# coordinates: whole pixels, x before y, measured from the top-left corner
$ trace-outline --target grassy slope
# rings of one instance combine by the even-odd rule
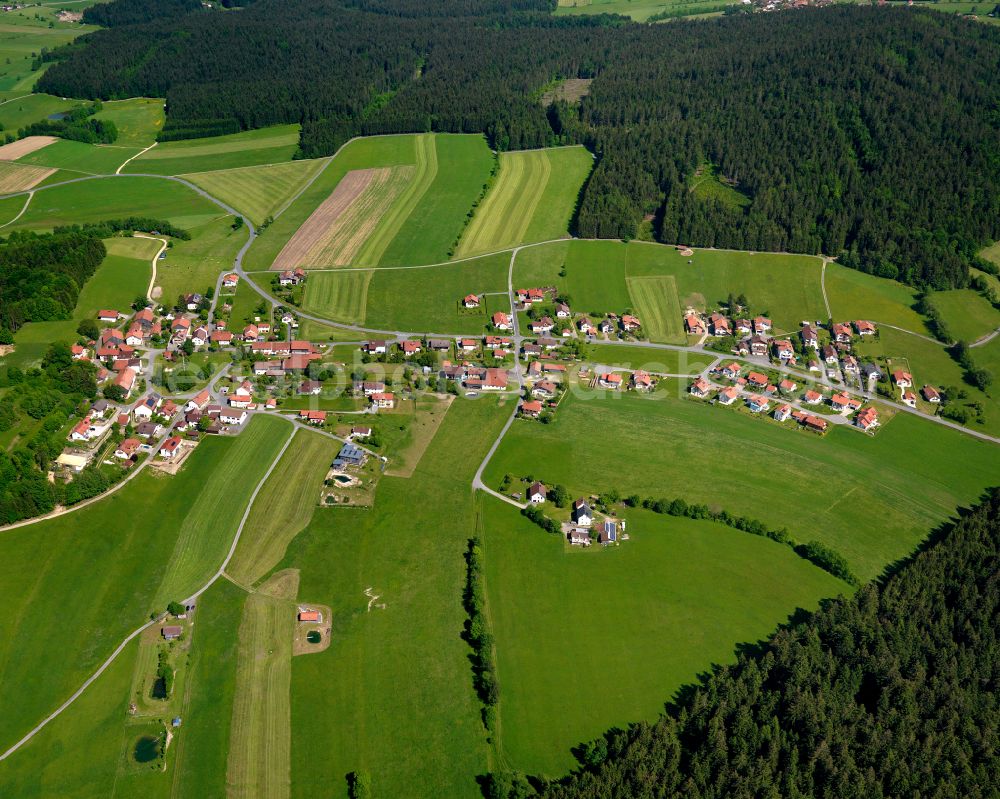
[[[470,135],[436,134],[434,138],[438,166],[436,176],[428,189],[402,224],[380,259],[381,265],[402,265],[434,263],[446,260],[450,249],[462,231],[466,215],[488,179],[493,158],[483,137]]]
[[[831,262],[826,269],[825,284],[833,318],[837,320],[867,319],[896,326],[926,335],[928,331],[923,319],[912,307],[915,302],[916,291],[896,281],[872,276]]]
[[[370,771],[377,796],[480,796],[474,777],[486,771],[486,747],[467,658],[469,650],[460,637],[464,618],[461,602],[465,543],[474,524],[470,490],[471,477],[511,406],[499,411],[492,399],[454,403],[411,478],[382,477],[374,512],[344,509],[321,509],[307,530],[296,538],[283,565],[301,568],[300,600],[329,604],[333,608],[334,644],[325,652],[293,658],[292,691],[292,796],[346,795],[345,773],[358,769]],[[367,612],[367,587],[372,587],[388,607]]]
[[[570,294],[574,310],[590,313],[620,312],[634,303],[627,286],[627,277],[672,276],[676,284],[677,300],[681,310],[690,304],[699,309],[714,308],[726,301],[729,293],[745,293],[755,313],[768,313],[780,329],[797,329],[800,320],[825,317],[820,284],[820,260],[814,257],[708,250],[700,250],[687,259],[672,247],[636,242],[628,244],[612,241],[572,241],[527,248],[518,254],[515,269],[515,285],[555,285]],[[558,273],[564,267],[567,274],[562,278]]]
[[[498,654],[502,755],[514,769],[557,777],[576,764],[569,747],[639,719],[653,720],[676,690],[713,664],[733,661],[736,643],[762,639],[798,607],[813,609],[820,598],[851,591],[847,585],[796,556],[787,547],[713,523],[659,516],[645,511],[627,511],[630,540],[611,550],[574,550],[521,517],[514,508],[485,497],[485,541],[488,600]]]
[[[299,125],[282,125],[216,137],[164,142],[130,163],[125,171],[133,173],[149,173],[171,175],[250,166],[290,161],[297,148]]]
[[[636,277],[626,279],[629,293],[633,301],[633,308],[638,315],[646,333],[651,341],[680,344],[685,344],[686,340],[674,277],[666,274],[666,276]]]
[[[184,177],[246,215],[255,225],[259,225],[269,216],[274,216],[285,206],[307,181],[326,165],[326,160],[319,159],[189,174]]]
[[[652,15],[666,11],[687,15],[697,15],[724,3],[725,0],[708,0],[688,2],[678,2],[678,0],[561,0],[555,14],[560,15],[575,15],[608,13],[628,16],[638,22],[644,22]]]
[[[587,350],[587,359],[594,363],[669,374],[697,374],[704,370],[713,360],[713,356],[676,350],[645,348],[613,343],[611,344],[592,344]]]
[[[204,292],[210,286],[214,287],[217,276],[222,270],[231,269],[236,253],[246,240],[246,229],[235,231],[231,228],[232,218],[220,211],[215,215],[186,228],[193,237],[188,241],[175,241],[174,246],[167,251],[167,258],[157,262],[157,274],[156,285],[162,288],[162,299],[171,301],[181,293],[192,291]]]
[[[17,163],[48,166],[80,173],[93,174],[112,174],[130,157],[140,151],[140,147],[114,147],[100,146],[69,140],[59,140],[19,159]]]
[[[402,135],[360,139],[351,142],[343,148],[319,177],[253,244],[244,261],[245,268],[249,270],[267,270],[282,248],[309,216],[330,194],[345,174],[350,170],[386,166],[412,164],[414,159],[412,136]]]
[[[588,152],[580,147],[501,153],[498,177],[463,234],[455,255],[461,256],[501,249],[529,241],[547,240],[567,235],[567,227],[575,207],[578,193],[592,166],[592,160]]]
[[[203,483],[195,496],[189,498],[190,508],[178,532],[176,544],[167,564],[167,569],[157,595],[157,604],[165,606],[169,601],[184,599],[211,577],[222,563],[231,543],[249,498],[291,431],[288,423],[270,416],[256,416],[235,440],[223,458],[218,459],[210,472],[211,478]]]
[[[934,293],[931,298],[934,306],[942,316],[953,338],[972,342],[1000,327],[1000,312],[977,292],[971,289],[959,289]]]
[[[686,498],[756,517],[776,527],[786,527],[797,540],[817,539],[841,551],[863,579],[877,575],[887,562],[906,554],[957,505],[974,499],[982,489],[1000,479],[1000,466],[991,445],[901,413],[873,439],[845,429],[834,429],[823,438],[798,430],[785,429],[724,409],[670,396],[665,389],[650,399],[627,396],[585,400],[567,397],[552,425],[519,423],[509,432],[488,469],[487,484],[496,487],[504,473],[532,474],[548,482],[563,482],[575,493],[614,488],[624,493]],[[615,468],[608,468],[608,443],[617,455]]]
[[[330,464],[340,448],[339,442],[317,434],[300,431],[258,496],[234,556],[227,569],[227,573],[240,583],[251,586],[267,574],[283,557],[289,543],[309,522],[317,505],[322,484]]]
[[[510,311],[509,302],[505,296],[486,297],[487,313],[468,314],[458,308],[461,298],[470,293],[505,292],[507,272],[510,256],[502,253],[456,264],[425,269],[375,270],[368,287],[366,323],[369,327],[447,333],[484,333],[491,309]]]
[[[331,320],[354,324],[365,324],[367,293],[371,278],[372,270],[341,272],[331,271],[314,273],[307,282],[303,302],[304,308]]]
[[[115,145],[143,148],[153,144],[165,121],[164,104],[163,99],[147,98],[132,98],[132,99],[104,102],[102,110],[94,118],[114,121],[119,134]]]
[[[52,188],[37,192],[27,210],[14,227],[42,230],[65,224],[92,222],[135,215],[164,219],[185,228],[203,223],[223,213],[217,206],[180,183],[152,178],[135,177],[126,179],[95,179]]]
[[[66,111],[82,103],[78,100],[66,100],[46,94],[29,94],[24,97],[0,104],[0,123],[6,131],[15,131],[29,124],[46,119],[49,115]],[[3,58],[3,34],[0,32],[0,58]]]

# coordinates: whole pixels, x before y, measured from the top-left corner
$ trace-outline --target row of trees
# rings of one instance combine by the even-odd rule
[[[614,730],[578,748],[582,769],[556,784],[504,772],[490,777],[487,793],[493,799],[540,796],[556,799],[609,799],[613,797],[685,797],[695,799],[766,796],[799,797],[992,796],[1000,778],[1000,757],[996,743],[997,698],[995,689],[1000,652],[996,621],[1000,608],[1000,491],[994,489],[978,506],[932,537],[930,544],[879,584],[868,584],[851,597],[829,601],[813,614],[802,614],[760,646],[744,647],[735,666],[717,667],[697,685],[684,689],[659,720]]]
[[[466,555],[466,584],[463,596],[463,602],[467,615],[464,637],[473,650],[472,658],[475,689],[483,706],[482,715],[484,725],[492,734],[496,725],[496,706],[499,701],[499,686],[497,681],[494,659],[494,643],[486,613],[485,585],[483,571],[483,554],[481,542],[477,537],[469,540]]]
[[[170,21],[122,25],[90,34],[47,56],[60,61],[40,78],[39,89],[61,95],[89,97],[167,96],[169,115],[163,137],[207,135],[283,122],[302,122],[301,156],[326,155],[353,135],[421,131],[484,132],[497,150],[582,142],[597,155],[596,167],[581,196],[574,231],[585,237],[633,237],[645,216],[653,214],[660,241],[758,250],[843,253],[845,263],[872,273],[935,289],[966,285],[977,248],[1000,235],[1000,119],[993,111],[1000,103],[1000,30],[953,17],[908,9],[844,6],[786,14],[739,14],[709,21],[640,26],[610,15],[555,17],[543,12],[549,0],[466,0],[459,5],[408,0],[259,0],[238,14],[190,12]],[[707,164],[750,200],[737,205],[691,192],[688,178]],[[595,79],[580,104],[541,104],[540,89],[566,77]]]

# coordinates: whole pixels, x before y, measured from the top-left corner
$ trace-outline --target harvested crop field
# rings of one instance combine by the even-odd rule
[[[347,173],[327,199],[315,210],[280,252],[272,265],[271,269],[281,271],[297,267],[314,268],[349,265],[392,204],[409,183],[415,170],[411,165],[398,167],[354,170]]]
[[[30,136],[0,147],[0,161],[13,161],[30,154],[57,141],[57,138],[49,136]]]
[[[0,162],[0,194],[7,194],[31,189],[57,171],[53,168],[34,166],[24,166],[16,164]]]

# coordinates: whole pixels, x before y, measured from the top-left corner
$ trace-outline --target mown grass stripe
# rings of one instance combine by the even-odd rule
[[[335,321],[353,324],[365,324],[368,291],[373,272],[368,271],[318,272],[311,275],[306,287],[302,306],[307,310],[313,311]]]

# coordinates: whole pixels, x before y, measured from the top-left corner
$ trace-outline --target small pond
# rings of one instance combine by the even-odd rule
[[[353,480],[350,476],[341,474],[339,474],[334,476],[334,480],[342,485],[350,484]]]
[[[135,745],[133,755],[136,762],[143,763],[147,763],[156,759],[159,755],[159,739],[152,736],[142,736],[137,741]]]

